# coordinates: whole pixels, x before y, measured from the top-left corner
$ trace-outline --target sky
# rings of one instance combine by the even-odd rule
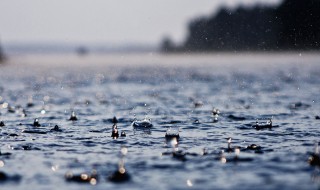
[[[275,4],[281,0],[160,0],[156,1],[148,0],[29,0],[25,1],[13,0],[0,0],[0,43],[4,44],[17,43],[70,43],[105,44],[159,44],[164,37],[168,36],[178,43],[183,41],[187,34],[187,25],[190,20],[202,16],[208,16],[215,13],[218,7],[222,5],[233,7],[240,4],[247,5],[262,3]]]

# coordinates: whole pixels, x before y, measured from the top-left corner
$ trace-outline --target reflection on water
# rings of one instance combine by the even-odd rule
[[[149,189],[155,186],[159,189],[184,189],[190,187],[198,189],[256,189],[257,185],[263,189],[316,189],[319,185],[319,173],[317,164],[308,165],[308,158],[312,155],[315,162],[319,153],[313,151],[314,141],[319,142],[319,110],[320,56],[316,54],[301,54],[259,54],[171,55],[167,56],[157,55],[91,56],[81,57],[29,56],[12,58],[9,63],[0,66],[0,136],[1,140],[0,165],[0,182],[3,188],[30,189],[39,188],[58,189],[82,189],[92,185],[97,189],[117,188],[130,189]],[[117,156],[121,149],[120,162]]]

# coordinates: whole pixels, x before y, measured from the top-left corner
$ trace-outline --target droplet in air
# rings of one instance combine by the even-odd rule
[[[43,99],[46,103],[47,102],[50,100],[50,96],[44,96]]]
[[[0,160],[0,167],[3,167],[5,165],[4,161]]]
[[[189,178],[187,181],[187,185],[188,187],[192,187],[193,185],[193,184]]]
[[[121,152],[122,156],[125,156],[127,154],[128,150],[126,147],[121,147]]]

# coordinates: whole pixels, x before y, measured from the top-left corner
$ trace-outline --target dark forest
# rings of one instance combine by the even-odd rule
[[[268,51],[284,50],[288,51],[297,50],[320,50],[320,0],[286,0],[276,7],[265,6],[245,7],[239,7],[232,10],[225,8],[221,8],[215,15],[208,17],[204,17],[198,18],[190,22],[188,26],[188,35],[183,43],[179,45],[174,44],[171,39],[167,37],[163,40],[161,48],[163,52],[169,52],[226,51]]]

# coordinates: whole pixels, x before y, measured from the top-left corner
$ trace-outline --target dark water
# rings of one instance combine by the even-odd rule
[[[320,184],[320,172],[317,167],[310,166],[307,161],[314,148],[315,141],[319,141],[320,129],[320,120],[315,117],[320,115],[320,57],[316,54],[292,54],[188,56],[131,55],[96,59],[92,57],[78,58],[18,58],[6,65],[0,65],[0,118],[6,125],[0,128],[1,147],[0,164],[0,189],[152,189],[303,189],[318,189]],[[125,168],[131,179],[122,183],[114,183],[107,178],[117,170],[120,157],[120,149],[125,146],[128,151],[125,157]],[[96,185],[65,180],[65,174],[71,172],[77,175],[89,173],[93,170],[97,171],[97,181]],[[170,128],[181,131],[177,149],[186,155],[172,156],[172,148],[165,138],[166,130]],[[150,129],[132,128],[132,122],[136,119],[140,120],[148,116],[154,126]],[[112,119],[115,115],[118,120],[118,131],[125,131],[127,136],[111,139]],[[258,120],[263,123],[272,118],[272,128],[257,130],[251,126]],[[232,146],[241,146],[237,161],[234,151],[227,153],[227,137],[232,137]],[[220,109],[218,121],[214,123],[213,108]],[[251,144],[260,145],[260,150],[245,150]],[[75,121],[68,120],[73,109],[79,119]],[[225,151],[226,164],[219,159],[221,149]],[[40,128],[32,125],[35,118],[39,118]],[[50,131],[57,124],[63,131]],[[204,148],[207,154],[203,155]]]

